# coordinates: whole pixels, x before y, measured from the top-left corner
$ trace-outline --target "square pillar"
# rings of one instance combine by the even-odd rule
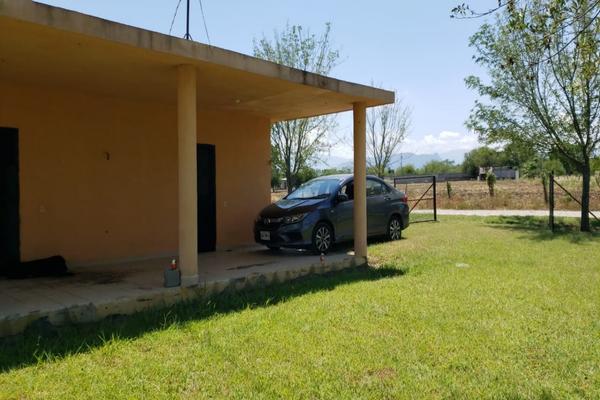
[[[181,286],[197,286],[199,278],[198,268],[197,183],[197,127],[196,70],[194,66],[188,65],[180,65],[178,69],[177,113],[178,117],[178,214],[179,254],[179,266],[181,273]]]
[[[354,248],[355,256],[367,258],[367,210],[366,187],[366,103],[355,103],[353,106],[353,118],[354,122],[353,127],[354,157],[354,214],[353,218],[354,238]]]

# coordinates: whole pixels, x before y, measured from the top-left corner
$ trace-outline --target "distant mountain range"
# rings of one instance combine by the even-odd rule
[[[434,161],[451,160],[458,164],[463,162],[465,153],[461,151],[454,152],[426,154],[404,153],[393,154],[390,167],[395,169],[401,166],[412,165],[417,168],[421,168],[430,161]],[[330,168],[336,168],[341,169],[353,167],[353,159],[335,156],[331,156],[317,163],[313,167],[320,170]]]

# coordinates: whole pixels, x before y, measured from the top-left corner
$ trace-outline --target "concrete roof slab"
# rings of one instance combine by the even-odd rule
[[[27,0],[0,0],[0,75],[0,79],[37,85],[51,85],[115,96],[122,96],[170,102],[176,102],[176,66],[182,64],[194,64],[198,71],[198,98],[201,106],[209,109],[238,111],[267,117],[274,121],[319,115],[350,110],[354,102],[364,102],[370,107],[394,102],[393,92],[331,78],[284,66],[235,52],[142,29]]]

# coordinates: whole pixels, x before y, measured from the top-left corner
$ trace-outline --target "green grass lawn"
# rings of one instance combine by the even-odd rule
[[[440,223],[413,224],[400,242],[371,245],[372,266],[321,277],[312,277],[255,291],[220,296],[210,301],[52,332],[42,339],[32,331],[24,336],[0,343],[0,397],[15,398],[300,398],[470,398],[519,399],[600,398],[600,235],[577,234],[565,221],[555,237],[545,232],[542,221],[530,218],[472,218],[444,217]]]

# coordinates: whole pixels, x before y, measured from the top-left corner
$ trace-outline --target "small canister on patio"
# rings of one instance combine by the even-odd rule
[[[177,262],[176,259],[172,259],[170,265],[165,269],[164,274],[164,286],[168,288],[169,287],[176,287],[181,285],[181,275],[180,271],[177,266]]]

